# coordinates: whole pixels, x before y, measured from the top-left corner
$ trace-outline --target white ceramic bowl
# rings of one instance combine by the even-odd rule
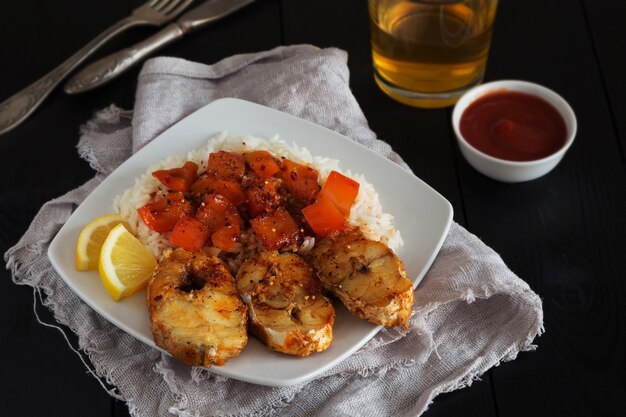
[[[506,80],[482,84],[467,91],[459,100],[455,106],[452,117],[453,126],[461,152],[470,165],[483,174],[496,180],[512,183],[533,180],[546,174],[554,168],[560,161],[573,142],[577,129],[577,123],[573,110],[565,100],[555,92],[540,85],[524,81],[510,80]],[[494,157],[480,151],[468,143],[460,133],[460,120],[463,113],[468,106],[483,95],[498,91],[515,91],[530,94],[543,99],[552,105],[561,115],[564,119],[567,131],[567,137],[565,143],[558,151],[544,158],[524,162],[506,160]]]

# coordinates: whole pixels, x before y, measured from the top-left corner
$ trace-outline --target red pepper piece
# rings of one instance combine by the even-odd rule
[[[173,229],[170,236],[170,242],[173,244],[189,251],[199,251],[211,235],[207,227],[199,221],[191,217],[186,216],[182,216],[176,224]]]
[[[332,171],[329,175],[320,192],[319,198],[326,197],[337,207],[344,217],[348,217],[350,213],[350,210],[357,196],[359,188],[359,183],[336,171]]]
[[[191,161],[186,161],[183,167],[166,170],[158,170],[153,172],[152,175],[168,188],[175,191],[188,191],[197,178],[198,166],[197,164]]]
[[[314,202],[320,190],[318,182],[318,172],[310,167],[286,159],[282,161],[281,177],[287,189],[299,203],[306,205],[310,204]]]
[[[191,187],[191,193],[197,197],[201,197],[206,194],[219,194],[224,196],[232,203],[237,206],[243,204],[246,200],[246,195],[242,190],[240,184],[234,181],[219,179],[209,176],[198,179]]]
[[[346,229],[346,223],[344,215],[339,210],[332,202],[330,199],[320,196],[316,202],[302,209],[302,212],[307,222],[316,235],[320,237],[324,237],[336,232],[341,231]]]
[[[280,171],[280,166],[269,152],[262,150],[250,152],[245,154],[245,159],[248,165],[255,175],[263,179],[267,179],[276,173]]]
[[[203,199],[203,203],[198,210],[196,214],[196,218],[208,227],[211,232],[215,232],[219,228],[225,226],[232,226],[240,229],[241,225],[241,218],[236,207],[223,196],[218,194],[208,194]]]
[[[209,156],[207,171],[208,176],[212,176],[216,178],[240,182],[245,172],[245,160],[242,155],[226,151],[212,152]]]
[[[180,218],[185,215],[190,216],[194,216],[194,208],[190,201],[186,200],[184,196],[181,192],[174,192],[161,199],[146,205],[138,209],[138,213],[145,224],[154,231],[161,233],[171,231]]]
[[[211,237],[213,245],[218,248],[225,251],[233,251],[236,247],[237,242],[240,235],[240,230],[238,227],[228,226],[224,226],[219,228],[213,233]]]
[[[264,213],[250,220],[251,225],[257,237],[263,244],[266,249],[270,250],[274,250],[289,246],[295,246],[302,239],[300,229],[294,220],[284,207],[280,207],[270,213]]]
[[[264,212],[270,212],[281,206],[281,199],[273,183],[269,180],[265,180],[247,189],[245,193],[247,198],[246,204],[250,217],[255,217]]]

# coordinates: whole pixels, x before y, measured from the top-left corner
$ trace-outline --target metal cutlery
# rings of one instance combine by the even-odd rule
[[[127,29],[135,26],[144,25],[160,26],[173,19],[191,4],[193,0],[150,0],[137,8],[127,17],[121,20],[103,32],[64,62],[49,73],[13,96],[0,103],[0,136],[21,124],[44,100],[57,85],[74,69],[96,50],[112,38]]]
[[[152,36],[137,44],[101,59],[87,66],[71,78],[64,86],[64,91],[69,94],[73,94],[87,91],[111,81],[145,57],[189,33],[196,31],[223,18],[254,1],[255,0],[209,0],[182,15],[176,22],[170,24]]]

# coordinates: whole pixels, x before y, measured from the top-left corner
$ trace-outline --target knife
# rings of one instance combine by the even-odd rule
[[[251,3],[256,0],[210,0],[184,14],[175,22],[170,24],[160,31],[140,43],[103,58],[87,66],[71,78],[64,86],[64,91],[69,94],[74,94],[88,91],[111,81],[150,54],[166,46],[188,34],[194,32],[215,22]]]

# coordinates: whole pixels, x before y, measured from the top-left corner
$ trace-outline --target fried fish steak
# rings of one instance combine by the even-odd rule
[[[239,294],[247,305],[250,319],[249,326],[252,333],[271,349],[288,354],[306,357],[315,351],[320,352],[328,348],[332,340],[332,326],[334,322],[335,312],[331,301],[321,293],[322,286],[318,279],[314,277],[310,266],[297,254],[272,252],[263,252],[255,258],[247,260],[238,270],[236,282]]]
[[[311,264],[316,274],[322,282],[325,289],[339,298],[349,311],[361,318],[376,324],[390,327],[400,325],[407,329],[414,298],[414,290],[412,284],[407,277],[402,262],[386,244],[366,239],[359,230],[352,230],[337,235],[324,238],[316,244],[311,253]]]
[[[238,296],[234,278],[218,259],[200,252],[195,253],[180,249],[176,249],[159,263],[147,289],[149,315],[155,343],[179,360],[187,364],[208,367],[214,365],[222,365],[230,358],[237,356],[246,345],[248,340],[246,327],[247,319],[247,309]]]

